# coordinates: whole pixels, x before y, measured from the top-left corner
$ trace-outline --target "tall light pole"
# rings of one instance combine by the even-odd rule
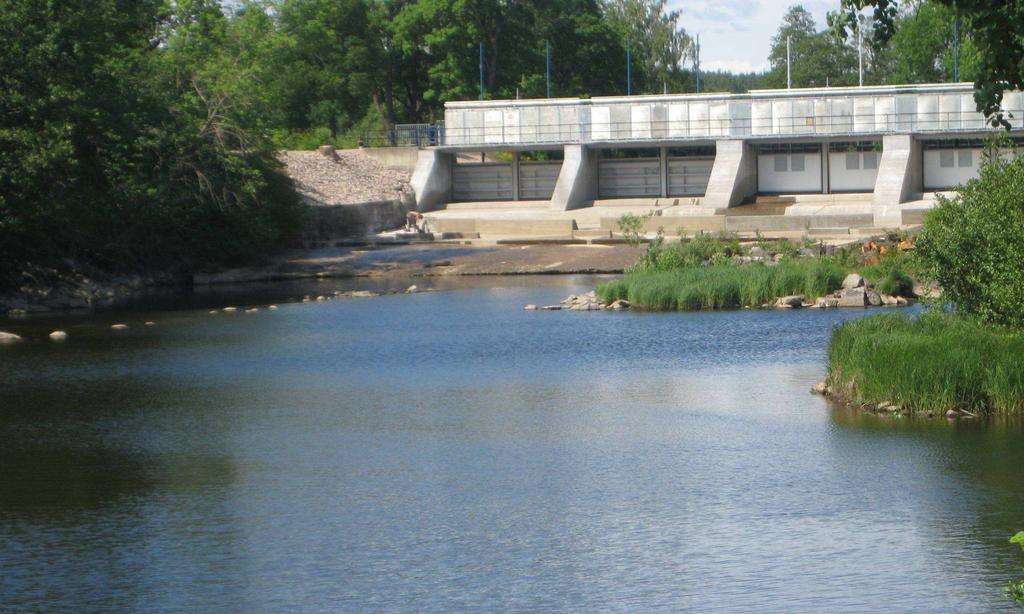
[[[484,47],[482,41],[479,45],[479,99],[482,100],[484,99]]]
[[[954,27],[954,38],[953,42],[954,58],[954,83],[959,83],[959,41],[960,19],[958,14],[955,18]]]
[[[860,27],[858,27],[858,64],[859,84],[862,88],[864,84],[863,73],[863,50],[862,31]]]
[[[551,55],[550,42],[546,40],[545,42],[546,48],[546,88],[547,98],[551,98]]]
[[[786,55],[787,77],[787,89],[791,89],[791,37],[787,35],[786,44]]]
[[[700,59],[700,39],[698,33],[696,37],[695,54],[695,62],[696,84],[696,92],[699,93],[701,92],[701,82]]]
[[[626,58],[627,80],[627,96],[631,96],[631,80],[632,76],[631,61],[631,51],[630,42],[628,38],[626,40]]]

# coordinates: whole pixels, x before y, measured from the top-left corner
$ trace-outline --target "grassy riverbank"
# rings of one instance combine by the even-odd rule
[[[965,410],[974,413],[1024,414],[1024,333],[980,323],[975,320],[938,312],[929,312],[917,317],[886,313],[848,322],[837,328],[830,342],[827,384],[833,397],[849,402],[874,405],[888,403],[909,411],[932,411]]]
[[[723,264],[687,267],[664,271],[652,270],[632,271],[622,278],[598,286],[596,293],[606,303],[621,299],[627,300],[633,305],[647,309],[668,311],[681,310],[723,309],[746,307],[759,307],[781,296],[801,294],[809,301],[839,289],[846,271],[832,260],[822,259],[802,260],[785,260],[773,266],[758,263],[745,265]]]

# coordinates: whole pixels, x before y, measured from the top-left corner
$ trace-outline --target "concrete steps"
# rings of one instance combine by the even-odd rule
[[[505,209],[510,208],[528,210],[545,210],[549,208],[549,201],[543,200],[536,200],[534,201],[495,201],[473,202],[453,202],[449,203],[445,206],[445,210],[476,211],[483,211],[495,209]]]

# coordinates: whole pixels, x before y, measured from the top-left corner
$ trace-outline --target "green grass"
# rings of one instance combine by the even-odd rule
[[[828,348],[828,384],[836,395],[845,400],[857,403],[893,403],[908,411],[946,411],[953,408],[983,413],[1021,414],[1024,410],[1024,334],[940,312],[928,312],[916,318],[898,314],[881,314],[847,322],[835,330]]]
[[[686,311],[748,307],[758,307],[784,295],[802,294],[808,299],[815,299],[839,288],[845,275],[844,269],[834,262],[823,259],[810,260],[785,260],[774,266],[758,264],[743,266],[724,264],[681,268],[663,271],[636,270],[629,273],[623,278],[600,285],[596,290],[599,297],[606,302],[627,298],[634,307],[663,311]]]

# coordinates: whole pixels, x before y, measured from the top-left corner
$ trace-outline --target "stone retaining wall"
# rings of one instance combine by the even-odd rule
[[[361,237],[379,232],[398,228],[404,226],[407,213],[416,207],[411,200],[397,200],[392,200],[336,205],[318,205],[310,207],[309,218],[302,237],[307,241],[323,241],[338,238]]]

